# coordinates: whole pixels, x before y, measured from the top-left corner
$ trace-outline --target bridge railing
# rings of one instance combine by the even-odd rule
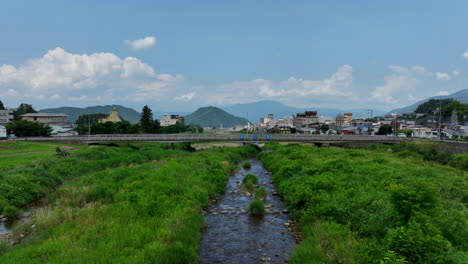
[[[316,135],[294,134],[103,134],[99,135],[92,135],[57,137],[26,137],[18,138],[15,140],[24,141],[70,141],[87,143],[92,142],[120,142],[143,141],[166,142],[191,142],[214,141],[288,141],[292,142],[297,141],[311,141],[309,142],[328,141],[373,141],[394,142],[419,140],[415,138],[408,138],[389,136],[348,135]]]

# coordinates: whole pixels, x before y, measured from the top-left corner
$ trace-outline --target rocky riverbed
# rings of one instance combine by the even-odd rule
[[[296,244],[295,233],[295,222],[291,220],[286,207],[278,193],[276,187],[272,181],[272,175],[264,168],[258,159],[248,159],[252,164],[251,169],[245,169],[240,166],[244,161],[239,164],[240,170],[228,180],[225,195],[204,211],[205,217],[205,226],[200,244],[200,263],[287,263],[292,249]],[[247,211],[249,202],[254,199],[254,195],[244,190],[241,185],[243,177],[250,172],[259,178],[259,187],[264,186],[268,191],[265,200],[265,215],[257,216],[250,215]]]

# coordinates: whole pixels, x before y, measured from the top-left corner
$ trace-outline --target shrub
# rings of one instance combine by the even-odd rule
[[[20,215],[22,211],[16,207],[11,205],[7,205],[9,206],[5,206],[3,210],[3,215],[6,217],[15,217]]]
[[[244,183],[251,182],[253,184],[257,184],[258,182],[258,177],[256,175],[252,174],[247,174],[243,179],[243,183],[246,184]]]
[[[258,199],[264,199],[266,197],[267,193],[267,191],[265,187],[260,187],[262,188],[257,189],[255,193],[255,197]]]
[[[247,161],[243,163],[242,166],[244,169],[250,169],[252,165],[252,163],[248,161]]]
[[[243,184],[243,185],[245,189],[246,190],[250,192],[252,192],[254,189],[253,183],[250,181],[248,181]]]
[[[249,205],[249,212],[252,214],[257,215],[263,215],[265,210],[263,201],[256,199],[252,201],[251,201]]]

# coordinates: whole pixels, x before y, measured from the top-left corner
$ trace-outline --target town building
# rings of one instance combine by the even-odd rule
[[[21,119],[23,120],[42,123],[42,124],[55,125],[61,126],[69,124],[68,120],[68,116],[64,114],[50,113],[29,113],[21,115]]]
[[[0,124],[3,125],[7,124],[12,121],[13,121],[14,117],[13,114],[13,110],[11,109],[7,110],[0,110]]]
[[[112,108],[114,109],[111,109],[109,114],[108,117],[104,118],[101,118],[97,121],[100,123],[111,122],[115,123],[118,122],[122,122],[122,120],[119,114],[119,112],[116,108]]]
[[[297,113],[295,117],[293,119],[293,125],[298,128],[298,127],[302,127],[304,126],[318,123],[319,120],[317,115],[317,111],[307,111],[303,113]]]
[[[0,139],[6,139],[7,137],[7,130],[5,126],[0,125]]]
[[[161,126],[168,126],[173,125],[180,124],[184,125],[185,123],[184,117],[179,115],[164,115],[163,118],[160,123]]]

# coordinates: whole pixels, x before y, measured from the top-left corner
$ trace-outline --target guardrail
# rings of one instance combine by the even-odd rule
[[[293,134],[106,134],[102,135],[55,137],[26,137],[14,139],[20,141],[54,141],[90,143],[95,142],[155,142],[189,142],[224,141],[234,141],[238,142],[249,141],[287,141],[292,142],[296,141],[301,142],[347,142],[352,141],[367,142],[390,142],[413,141],[419,139],[388,136],[347,135],[315,135]]]

